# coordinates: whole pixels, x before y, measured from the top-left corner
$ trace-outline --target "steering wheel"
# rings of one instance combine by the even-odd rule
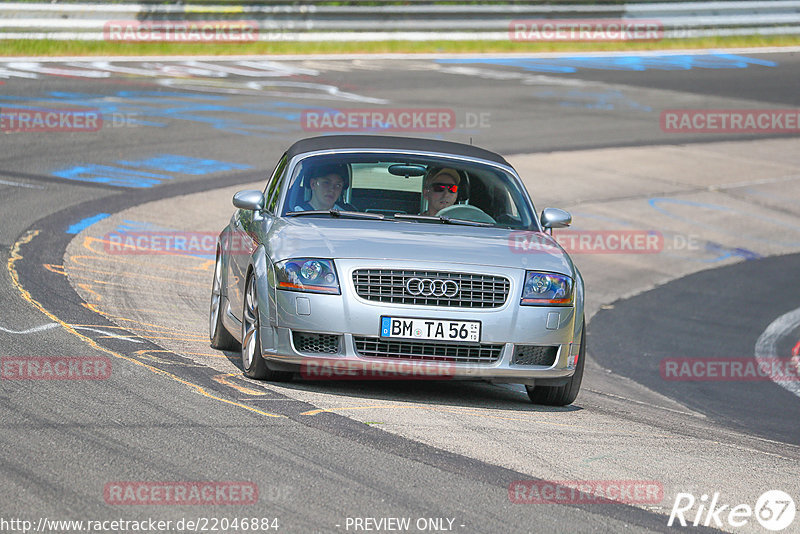
[[[455,204],[439,211],[436,215],[439,216],[446,216],[451,218],[467,220],[475,222],[491,223],[495,225],[496,221],[492,217],[479,208],[475,206],[467,204]]]

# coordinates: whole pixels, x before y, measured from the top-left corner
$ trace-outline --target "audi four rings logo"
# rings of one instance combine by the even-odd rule
[[[437,297],[446,297],[451,298],[458,294],[459,290],[458,284],[454,280],[428,279],[429,278],[421,279],[416,277],[408,279],[405,285],[407,292],[414,296]]]

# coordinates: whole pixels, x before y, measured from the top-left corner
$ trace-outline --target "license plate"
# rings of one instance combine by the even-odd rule
[[[414,318],[391,317],[381,316],[380,336],[386,338],[399,338],[425,340],[476,342],[480,341],[481,322],[477,321],[461,321]]]

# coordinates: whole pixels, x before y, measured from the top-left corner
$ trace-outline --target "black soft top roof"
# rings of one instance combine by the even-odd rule
[[[511,165],[501,156],[488,150],[465,144],[447,141],[416,138],[373,135],[331,135],[308,138],[298,141],[292,145],[287,152],[289,159],[299,154],[322,150],[349,149],[378,149],[399,150],[442,153],[482,159],[509,166]]]

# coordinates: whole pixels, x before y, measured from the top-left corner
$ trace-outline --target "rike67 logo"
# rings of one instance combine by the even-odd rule
[[[760,495],[753,507],[745,503],[734,506],[723,502],[719,492],[714,492],[712,496],[703,493],[698,500],[692,493],[677,493],[667,525],[685,527],[690,526],[711,526],[728,530],[732,527],[737,528],[747,526],[754,517],[761,526],[770,531],[782,531],[792,524],[796,514],[796,506],[794,501],[788,493],[780,490],[769,490]]]

